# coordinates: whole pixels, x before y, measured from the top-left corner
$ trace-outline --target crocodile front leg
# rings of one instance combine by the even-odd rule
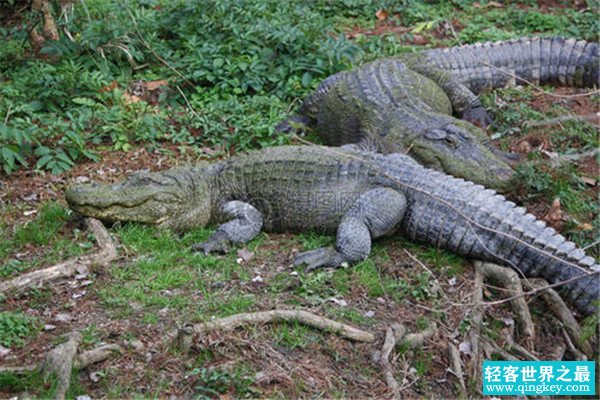
[[[323,267],[341,267],[344,263],[351,264],[364,260],[370,254],[372,238],[377,238],[392,232],[401,221],[405,212],[407,203],[404,194],[390,188],[377,188],[368,191],[358,198],[354,205],[350,207],[343,217],[337,232],[336,248],[322,248],[298,254],[293,261],[294,267],[307,263],[307,271]]]
[[[459,115],[462,119],[482,128],[487,128],[492,122],[492,120],[478,98],[471,90],[450,73],[427,64],[428,63],[406,61],[410,69],[423,75],[434,81],[446,94],[450,100],[454,112]]]
[[[213,252],[226,253],[229,251],[231,243],[246,243],[255,237],[260,233],[263,223],[263,217],[260,211],[251,205],[247,203],[239,201],[232,201],[224,204],[221,211],[226,215],[235,218],[230,221],[219,226],[215,233],[212,234],[206,242],[198,243],[192,245],[192,251],[203,251],[206,255]]]

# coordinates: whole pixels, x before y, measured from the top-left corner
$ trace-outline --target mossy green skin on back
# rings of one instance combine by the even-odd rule
[[[486,127],[492,122],[476,95],[483,91],[527,81],[539,84],[561,84],[586,87],[598,86],[600,61],[598,44],[559,38],[525,38],[513,41],[479,44],[447,49],[434,49],[390,59],[377,60],[350,71],[341,72],[326,79],[304,102],[297,116],[290,119],[316,131],[329,146],[355,143],[364,148],[386,153],[405,152],[426,166],[500,190],[507,188],[514,171],[493,149],[486,134],[479,126]],[[291,124],[284,121],[278,128],[287,131]]]
[[[408,156],[400,154],[383,155],[351,149],[316,146],[281,146],[252,152],[207,166],[183,168],[157,173],[134,174],[124,182],[110,185],[77,185],[67,190],[66,199],[72,209],[86,216],[112,221],[135,221],[181,230],[213,224],[220,224],[209,240],[193,247],[206,253],[227,251],[232,243],[245,243],[263,231],[293,231],[314,230],[337,233],[336,246],[302,253],[295,258],[294,265],[308,264],[309,269],[358,263],[369,255],[373,239],[396,232],[416,241],[424,242],[470,258],[493,262],[517,269],[525,276],[543,278],[552,283],[572,280],[561,287],[567,300],[584,315],[596,312],[600,283],[600,266],[582,250],[524,210],[492,190],[421,166]]]

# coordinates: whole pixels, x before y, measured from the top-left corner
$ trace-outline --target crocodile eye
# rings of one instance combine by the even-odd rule
[[[444,139],[448,136],[447,132],[441,129],[430,129],[426,131],[425,131],[424,135],[427,139],[434,140],[440,140]]]

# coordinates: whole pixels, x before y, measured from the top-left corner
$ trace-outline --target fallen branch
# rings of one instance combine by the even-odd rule
[[[0,295],[10,291],[15,291],[20,292],[27,288],[42,286],[45,282],[67,277],[87,271],[90,266],[96,264],[105,265],[115,259],[117,255],[116,247],[107,230],[100,221],[93,219],[87,219],[87,223],[88,227],[93,233],[100,250],[95,253],[73,258],[66,261],[47,268],[24,274],[9,281],[0,283]]]
[[[238,314],[228,317],[209,321],[197,324],[184,326],[183,328],[174,330],[166,334],[164,342],[170,344],[177,341],[184,350],[189,348],[193,336],[214,330],[232,330],[243,325],[250,324],[259,324],[279,322],[297,322],[322,330],[336,333],[347,339],[362,342],[372,342],[376,339],[373,334],[305,311],[297,310],[272,310],[262,312]]]
[[[577,122],[589,122],[595,124],[599,124],[599,116],[596,112],[584,115],[569,115],[543,120],[529,120],[524,122],[523,125],[530,128],[533,127],[544,127],[556,125],[561,125],[562,123],[574,121]]]
[[[600,153],[600,149],[592,149],[594,150],[585,151],[580,153],[572,154],[566,154],[544,160],[543,161],[547,162],[552,168],[557,168],[563,164],[576,162],[582,159],[590,157],[595,157]]]

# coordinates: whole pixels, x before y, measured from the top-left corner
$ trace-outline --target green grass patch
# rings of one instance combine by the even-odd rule
[[[21,312],[13,312],[5,311],[0,313],[0,345],[7,347],[22,347],[28,342],[36,337],[40,330],[41,326],[38,320]]]

